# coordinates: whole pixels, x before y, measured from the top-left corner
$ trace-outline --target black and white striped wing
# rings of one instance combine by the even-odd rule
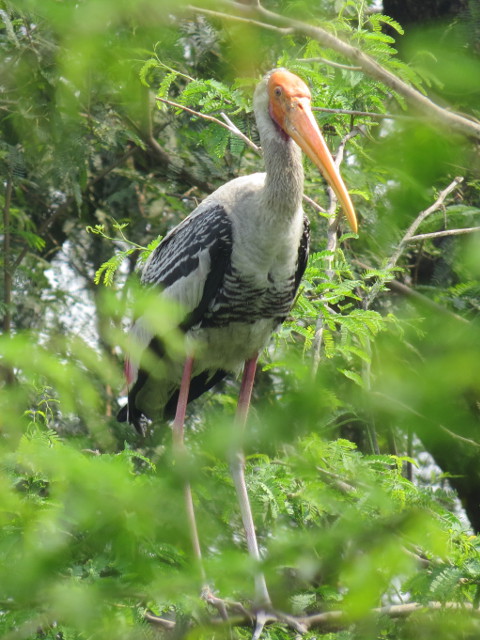
[[[232,246],[232,232],[231,221],[221,205],[204,204],[167,235],[152,253],[143,270],[141,281],[145,286],[158,286],[162,291],[162,295],[178,302],[185,310],[185,316],[179,328],[185,331],[200,322],[209,304],[220,288],[226,271],[230,265]],[[146,382],[148,375],[140,366],[143,351],[148,348],[162,358],[163,347],[159,340],[146,328],[141,317],[132,326],[131,332],[139,351],[127,358],[125,365],[125,373],[129,390],[128,404],[119,414],[119,421],[127,419],[137,427],[141,413],[136,407],[136,397]]]
[[[220,287],[231,258],[232,244],[232,224],[222,205],[203,205],[167,235],[154,251],[145,266],[141,280],[144,285],[158,285],[163,291],[163,295],[180,303],[186,311],[186,316],[180,327],[186,330],[200,321],[208,305]]]

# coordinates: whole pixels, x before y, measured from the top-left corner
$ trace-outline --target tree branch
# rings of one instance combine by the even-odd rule
[[[406,412],[419,418],[433,426],[437,430],[441,430],[452,438],[475,448],[480,448],[480,443],[470,438],[465,437],[449,429],[442,424],[435,421],[429,417],[417,411],[405,403],[390,395],[385,394],[381,392],[376,391],[372,394],[378,397],[387,399],[390,405],[396,405]]]
[[[238,13],[263,19],[260,21],[256,19],[251,22],[256,26],[271,30],[277,26],[278,34],[296,33],[305,35],[318,42],[323,46],[337,52],[361,68],[363,72],[378,80],[404,98],[411,105],[429,117],[434,119],[451,129],[465,136],[480,140],[480,123],[474,120],[448,110],[439,106],[419,91],[406,83],[367,54],[324,29],[268,10],[262,7],[259,2],[253,6],[244,4],[230,0],[219,0],[225,7],[236,12],[235,14],[230,13],[214,12],[216,16],[229,20],[240,20]],[[208,15],[213,12],[196,6],[188,5],[190,10]]]
[[[352,625],[352,619],[347,612],[340,610],[334,610],[303,616],[294,616],[282,614],[281,612],[271,611],[267,613],[265,624],[269,625],[274,623],[285,624],[296,631],[302,633],[315,629],[327,631],[333,629],[338,630],[346,628]],[[405,618],[415,613],[425,611],[465,611],[474,616],[480,616],[480,610],[469,603],[448,602],[444,603],[434,601],[424,604],[413,602],[374,608],[369,613],[374,616],[386,616],[394,619]],[[222,626],[244,626],[251,625],[253,615],[248,614],[229,617],[228,622],[222,617],[212,617],[204,621],[206,625],[215,627]],[[152,624],[166,630],[174,630],[177,622],[146,612],[145,619]],[[192,620],[190,627],[195,626]]]
[[[12,268],[10,263],[11,243],[11,204],[13,188],[13,177],[9,175],[6,182],[5,197],[3,212],[3,272],[4,280],[3,303],[4,307],[3,322],[3,331],[6,336],[10,335],[11,331],[11,324]],[[9,385],[14,383],[15,379],[13,368],[9,365],[2,365],[0,368],[4,381]]]
[[[416,119],[412,116],[403,114],[381,113],[361,111],[356,110],[342,109],[338,108],[338,109],[322,107],[312,107],[313,111],[336,114],[344,115],[357,116],[364,116],[379,119],[398,119],[411,120]]]
[[[385,285],[390,289],[395,292],[417,301],[421,304],[431,309],[440,314],[445,315],[462,323],[469,324],[469,321],[463,317],[453,312],[449,309],[437,303],[430,298],[426,296],[414,289],[395,279],[392,279]],[[357,259],[351,261],[367,271],[372,269],[372,267]]]
[[[319,213],[324,214],[328,212],[311,198],[304,194],[303,197],[304,202],[305,202],[310,205],[313,209]]]
[[[8,176],[6,184],[4,205],[3,212],[3,264],[4,286],[4,305],[3,328],[4,334],[9,334],[11,330],[11,300],[12,274],[10,262],[11,232],[10,224],[11,226],[10,212],[13,184],[12,176]]]
[[[471,233],[480,231],[480,226],[475,227],[454,229],[422,234],[415,235],[410,238],[409,241],[410,242],[435,238],[440,237],[459,235]]]
[[[420,213],[411,224],[398,244],[397,247],[385,265],[385,270],[391,270],[397,263],[403,253],[406,246],[412,239],[421,223],[430,215],[440,209],[448,195],[463,181],[463,177],[456,177],[439,195],[436,201],[428,208]],[[379,278],[375,283],[364,301],[364,308],[368,309],[371,304],[381,290],[388,278]]]
[[[431,214],[439,210],[448,196],[457,186],[463,182],[463,177],[456,177],[445,189],[441,191],[435,202],[425,210],[419,213],[415,220],[410,225],[396,249],[387,263],[386,268],[389,269],[393,268],[402,254],[406,245],[411,239],[422,222]]]
[[[260,148],[236,127],[232,121],[223,113],[221,114],[224,122],[213,116],[199,112],[179,103],[163,98],[157,97],[156,100],[158,101],[183,110],[200,118],[213,122],[226,129],[231,133],[243,140],[243,142],[259,155],[261,152]]]
[[[198,13],[214,18],[230,20],[231,21],[239,22],[253,26],[256,26],[265,29],[274,31],[283,35],[290,35],[293,31],[291,27],[282,28],[252,19],[217,11],[191,5],[187,5],[186,9]],[[250,10],[254,10],[260,5],[256,3],[255,7],[250,6]],[[243,9],[248,8],[246,5]]]

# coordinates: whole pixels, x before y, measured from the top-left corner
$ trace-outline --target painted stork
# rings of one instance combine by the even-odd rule
[[[168,234],[152,253],[143,270],[141,281],[146,287],[158,287],[164,296],[179,302],[186,311],[180,327],[186,337],[189,355],[184,363],[167,360],[160,340],[149,332],[141,318],[134,323],[132,330],[139,343],[166,361],[164,380],[153,376],[142,366],[142,353],[131,355],[126,363],[126,375],[129,388],[128,403],[119,413],[119,420],[129,420],[140,432],[143,418],[175,417],[173,428],[177,442],[182,441],[186,404],[208,390],[230,372],[236,372],[245,361],[236,421],[244,426],[250,400],[258,354],[265,346],[272,333],[286,318],[291,308],[307,263],[309,239],[309,223],[302,210],[304,177],[301,150],[314,162],[339,199],[351,228],[357,232],[357,221],[351,200],[311,111],[311,95],[307,86],[299,77],[284,69],[276,69],[266,74],[255,90],[254,108],[265,164],[265,172],[237,178],[226,183],[209,196],[181,223]],[[232,463],[232,471],[238,495],[250,553],[258,560],[259,554],[245,485],[243,457],[240,453]],[[269,598],[263,576],[258,575],[256,585],[257,600],[269,605]]]

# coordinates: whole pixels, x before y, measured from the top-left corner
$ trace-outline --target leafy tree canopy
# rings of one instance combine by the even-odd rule
[[[361,222],[357,238],[335,217],[335,203],[315,169],[306,163],[305,207],[313,227],[313,250],[296,305],[262,357],[246,444],[248,480],[263,557],[263,568],[275,607],[294,618],[267,626],[264,637],[291,638],[299,631],[336,640],[359,638],[478,638],[480,494],[479,364],[480,184],[478,165],[478,44],[474,1],[457,18],[404,32],[401,24],[378,10],[378,2],[277,0],[263,3],[82,0],[0,0],[0,204],[2,211],[0,381],[1,400],[0,533],[0,627],[6,638],[150,637],[173,628],[181,636],[252,635],[248,615],[256,569],[248,558],[229,471],[237,381],[233,379],[192,405],[187,440],[190,455],[182,465],[173,458],[169,425],[158,425],[142,439],[114,419],[122,392],[121,352],[127,345],[128,318],[142,312],[178,358],[184,346],[176,328],[179,310],[136,288],[135,272],[158,241],[209,192],[232,177],[262,170],[252,107],[252,90],[263,72],[285,65],[310,83],[320,126],[339,160]],[[200,599],[201,577],[192,552],[183,507],[183,481],[191,480],[208,581],[216,596],[244,604],[230,611],[231,632],[213,604]]]

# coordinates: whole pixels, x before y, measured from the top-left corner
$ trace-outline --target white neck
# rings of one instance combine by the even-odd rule
[[[266,172],[266,179],[263,198],[266,206],[276,211],[277,215],[283,215],[287,217],[293,216],[301,206],[303,191],[304,176],[301,150],[291,138],[285,140],[278,134],[277,139],[268,138],[262,141],[262,146]]]
[[[263,82],[257,89],[254,98],[254,109],[265,163],[266,177],[263,198],[265,208],[278,218],[279,217],[290,219],[300,210],[303,193],[303,183],[304,179],[301,150],[291,138],[282,133],[269,115],[268,96]]]

